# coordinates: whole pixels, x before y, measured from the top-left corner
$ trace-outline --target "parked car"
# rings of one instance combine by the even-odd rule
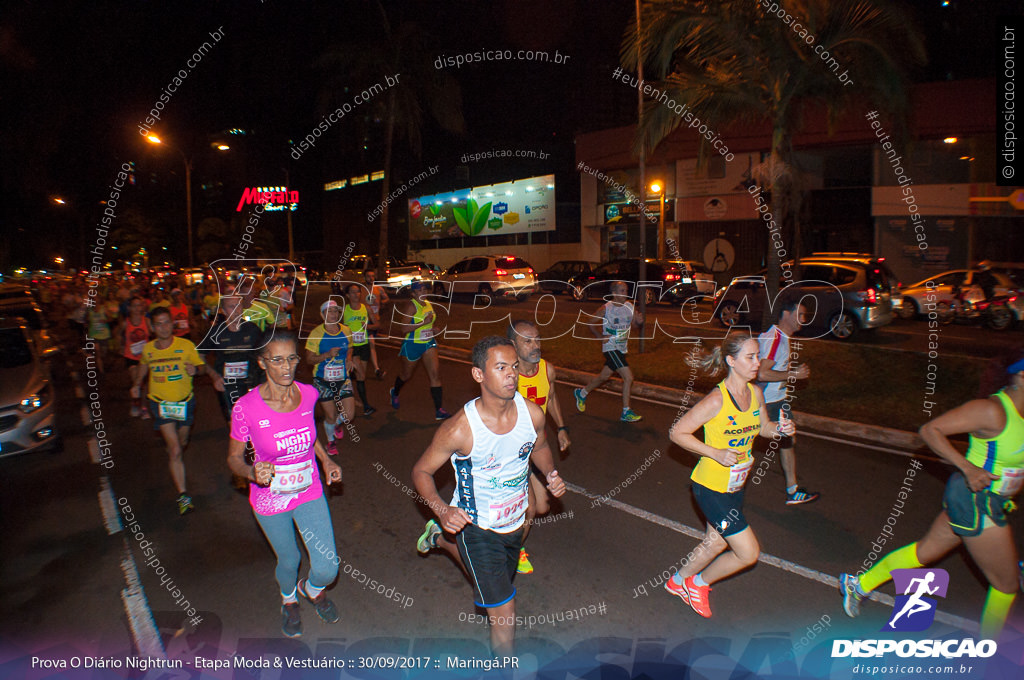
[[[874,329],[891,323],[893,316],[892,302],[893,292],[899,290],[899,284],[882,259],[868,254],[822,253],[798,260],[802,271],[800,280],[792,283],[787,279],[780,280],[780,294],[810,296],[807,301],[809,320],[802,334],[816,337],[828,333],[840,340],[850,339],[859,331]],[[745,325],[757,332],[763,331],[761,322],[763,310],[769,303],[764,270],[759,275],[737,277],[716,297],[713,315],[725,326]]]
[[[435,291],[439,293],[447,293],[450,285],[452,294],[475,294],[514,297],[522,301],[537,290],[537,276],[533,268],[523,259],[513,255],[484,255],[465,258],[443,272],[434,285]]]
[[[695,283],[696,271],[684,260],[662,260],[647,258],[644,280],[649,285],[643,286],[646,305],[661,301],[676,304],[698,295],[698,288],[702,287],[707,290],[706,279],[701,272],[701,283]],[[583,274],[573,278],[570,283],[574,300],[600,300],[609,294],[611,284],[616,281],[623,281],[630,285],[629,297],[636,297],[635,285],[640,281],[639,267],[641,258],[620,258],[601,265],[589,274]],[[714,279],[710,275],[710,292],[714,291]]]
[[[13,297],[0,300],[0,317],[17,317],[23,319],[40,350],[48,355],[59,351],[59,345],[49,331],[49,323],[43,311],[32,298]]]
[[[713,296],[716,290],[716,282],[714,276],[708,268],[702,262],[696,261],[685,261],[680,261],[683,271],[679,286],[684,289],[692,283],[692,292],[698,294]],[[687,299],[692,295],[686,295]]]
[[[44,449],[61,450],[62,443],[56,429],[55,396],[47,358],[36,342],[25,320],[14,317],[0,317],[0,457]]]
[[[570,283],[573,279],[591,274],[599,265],[595,262],[578,260],[557,261],[545,271],[538,275],[541,289],[548,293],[558,294],[571,290]]]
[[[901,303],[898,311],[901,317],[907,319],[933,311],[925,306],[930,302],[936,305],[935,311],[942,317],[948,313],[955,295],[955,288],[962,293],[964,301],[974,303],[982,302],[986,297],[986,291],[995,296],[1007,296],[1016,298],[1006,306],[1013,312],[1014,320],[1019,323],[1024,317],[1024,296],[1018,294],[1019,286],[1003,271],[972,269],[957,269],[933,276],[909,286],[901,291]]]

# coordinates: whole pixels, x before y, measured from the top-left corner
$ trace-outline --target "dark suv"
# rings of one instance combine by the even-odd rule
[[[799,282],[787,277],[780,281],[780,294],[804,296],[810,319],[802,334],[818,336],[828,333],[838,339],[850,339],[860,330],[874,329],[889,324],[894,317],[892,299],[898,297],[900,284],[881,258],[867,254],[845,253],[818,253],[798,261],[802,269]],[[716,300],[714,315],[724,326],[745,325],[759,332],[763,309],[769,304],[764,271],[757,275],[735,278]]]
[[[651,258],[645,260],[646,266],[644,281],[647,285],[643,286],[645,298],[645,303],[649,305],[659,301],[677,304],[698,295],[699,291],[692,277],[692,271],[684,261],[672,260],[660,260]],[[640,258],[624,258],[611,261],[600,266],[590,273],[577,276],[570,280],[571,292],[575,300],[599,300],[610,293],[610,285],[616,281],[623,281],[630,285],[629,297],[635,297],[635,286],[640,281],[639,270]]]

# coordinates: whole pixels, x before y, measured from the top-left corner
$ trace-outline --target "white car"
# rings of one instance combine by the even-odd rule
[[[435,291],[447,294],[449,285],[453,294],[476,294],[515,297],[521,301],[538,290],[537,276],[534,269],[524,260],[514,255],[488,255],[469,257],[461,260],[441,274],[434,285]]]
[[[901,304],[897,306],[901,317],[907,319],[926,314],[929,310],[926,305],[933,302],[936,306],[936,311],[941,312],[948,307],[954,296],[953,289],[958,286],[964,293],[965,299],[971,302],[977,302],[985,299],[985,288],[989,288],[995,296],[1017,296],[1008,306],[1012,310],[1015,320],[1019,323],[1024,317],[1024,296],[1019,295],[1016,285],[1006,274],[992,270],[960,269],[943,273],[918,282],[902,290]],[[929,299],[930,294],[935,299]]]

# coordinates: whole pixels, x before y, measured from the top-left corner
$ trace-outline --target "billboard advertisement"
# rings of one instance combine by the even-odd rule
[[[555,210],[555,177],[551,174],[409,199],[410,240],[426,240],[443,238],[484,236],[489,235],[549,231],[556,229]]]

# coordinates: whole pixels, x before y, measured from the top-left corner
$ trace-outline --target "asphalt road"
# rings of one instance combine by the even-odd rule
[[[32,656],[50,659],[89,654],[122,658],[162,648],[169,659],[183,659],[183,668],[146,677],[198,677],[195,658],[295,658],[325,654],[356,661],[370,654],[487,658],[487,628],[475,622],[470,585],[445,555],[418,556],[413,545],[428,515],[405,490],[412,466],[436,429],[425,375],[420,371],[404,391],[399,412],[386,403],[389,381],[368,383],[371,401],[381,410],[371,418],[358,418],[340,448],[345,483],[328,496],[343,571],[330,593],[343,618],[331,627],[317,620],[310,606],[303,606],[304,637],[296,641],[282,639],[273,555],[252,517],[246,498],[231,488],[226,463],[227,430],[208,380],[199,382],[197,426],[185,460],[196,512],[179,518],[162,445],[149,422],[128,418],[127,373],[117,367],[97,391],[112,450],[107,469],[89,460],[90,426],[84,425],[73,370],[84,380],[80,356],[68,365],[57,363],[60,425],[67,442],[64,453],[3,458],[0,499],[2,643],[0,677],[48,677],[30,669]],[[921,466],[912,479],[910,496],[883,551],[919,538],[939,510],[948,467],[936,462],[804,436],[798,443],[800,474],[804,485],[823,494],[820,502],[795,508],[784,505],[782,470],[764,454],[761,484],[747,483],[746,514],[762,545],[762,560],[755,568],[716,585],[710,598],[715,617],[704,621],[661,587],[662,577],[697,545],[701,521],[687,486],[695,458],[666,440],[675,410],[637,401],[641,424],[618,423],[619,398],[601,393],[590,398],[585,415],[574,411],[568,386],[558,386],[574,444],[557,464],[572,490],[555,502],[547,523],[536,525],[527,545],[537,572],[517,578],[517,614],[535,619],[518,628],[520,666],[529,671],[543,666],[547,677],[573,677],[602,666],[608,677],[675,677],[684,659],[722,678],[739,665],[766,673],[773,662],[780,677],[799,668],[815,677],[852,677],[850,659],[829,662],[827,638],[874,638],[890,614],[891,605],[870,602],[859,620],[845,618],[833,579],[840,571],[857,570],[885,525],[912,463]],[[952,623],[973,626],[986,595],[984,580],[960,551],[942,561],[953,585],[928,636],[962,635]],[[452,411],[477,394],[466,364],[444,360],[445,405]],[[105,525],[102,503],[131,508],[142,535]],[[301,677],[286,670],[202,670],[209,677]],[[421,677],[426,671],[329,671],[322,677]],[[394,350],[380,350],[391,376],[397,367]],[[1024,623],[1020,613],[1010,623],[1019,646]],[[448,492],[454,485],[447,471],[438,479]],[[185,620],[188,606],[202,622]],[[134,570],[141,590],[132,588]]]

